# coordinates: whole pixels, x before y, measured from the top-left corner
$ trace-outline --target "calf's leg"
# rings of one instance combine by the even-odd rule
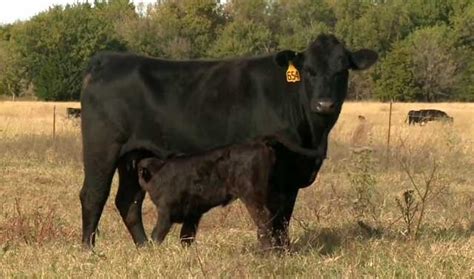
[[[244,199],[242,200],[246,207],[257,228],[257,237],[259,241],[261,246],[263,250],[268,250],[272,248],[272,233],[271,235],[272,227],[272,217],[269,210],[265,207],[263,202],[259,202],[252,200],[248,200]]]
[[[187,247],[185,246],[190,246],[194,241],[196,236],[199,224],[202,214],[198,214],[200,215],[189,216],[186,219],[183,223],[180,233],[180,239],[182,246]]]
[[[166,236],[171,228],[172,224],[170,219],[170,215],[168,211],[162,210],[158,212],[158,217],[157,222],[152,232],[152,240],[159,244],[161,244],[164,240]]]

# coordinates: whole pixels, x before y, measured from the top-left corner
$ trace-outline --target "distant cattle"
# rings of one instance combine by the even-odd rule
[[[81,97],[81,127],[83,143],[84,181],[80,194],[82,209],[82,244],[90,249],[94,244],[95,232],[110,191],[111,184],[115,171],[119,170],[119,184],[115,202],[124,222],[137,246],[147,243],[141,212],[145,192],[140,188],[137,172],[126,160],[129,153],[136,152],[138,157],[150,153],[155,157],[165,161],[172,157],[193,155],[262,137],[278,135],[278,140],[271,144],[277,156],[268,186],[271,193],[265,203],[272,215],[271,228],[273,242],[280,246],[289,244],[288,227],[299,189],[311,185],[323,163],[328,147],[328,137],[340,114],[347,92],[349,70],[366,70],[374,64],[378,57],[374,51],[366,49],[351,51],[333,35],[320,34],[303,52],[287,50],[255,57],[232,58],[220,60],[187,60],[181,61],[161,59],[129,54],[107,52],[98,54],[92,58],[86,70]],[[300,152],[302,147],[314,152]]]
[[[157,158],[149,158],[141,160],[138,165],[139,181],[141,187],[147,191],[158,210],[158,219],[152,233],[152,239],[158,243],[163,242],[173,223],[183,223],[180,236],[183,245],[190,245],[195,238],[201,216],[212,208],[220,205],[224,206],[238,198],[244,203],[251,217],[254,221],[258,229],[258,238],[263,248],[266,249],[272,246],[270,233],[272,217],[269,210],[265,205],[269,192],[268,184],[271,170],[275,161],[275,155],[272,148],[263,143],[253,143],[219,149],[195,156],[170,159],[165,161]]]
[[[66,108],[67,117],[70,118],[80,118],[81,114],[81,109],[79,108]]]
[[[453,118],[443,111],[434,109],[426,109],[424,110],[410,110],[408,113],[407,120],[409,125],[414,125],[418,123],[421,125],[423,125],[430,121],[444,121],[453,122]]]

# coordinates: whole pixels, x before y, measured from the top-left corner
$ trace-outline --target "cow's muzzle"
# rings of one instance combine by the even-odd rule
[[[316,100],[311,103],[311,111],[322,114],[331,114],[335,112],[336,110],[336,102],[326,99],[322,100]]]

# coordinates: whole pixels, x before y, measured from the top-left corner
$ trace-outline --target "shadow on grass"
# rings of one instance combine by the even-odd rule
[[[304,253],[316,250],[322,255],[329,255],[333,253],[342,246],[344,236],[336,229],[322,228],[324,229],[316,229],[306,230],[303,235],[298,238],[291,246],[291,252],[296,253]]]
[[[371,241],[382,240],[390,242],[420,241],[441,242],[457,241],[471,238],[474,234],[472,227],[468,229],[459,227],[445,228],[427,227],[421,231],[419,237],[416,239],[406,237],[401,232],[394,230],[385,230],[381,229],[376,232],[369,232],[364,228],[357,224],[347,224],[347,225],[331,228],[324,227],[320,228],[305,228],[302,235],[293,235],[294,239],[290,249],[290,253],[304,254],[317,251],[320,255],[327,256],[333,254],[345,246],[350,242],[357,242],[362,243]]]

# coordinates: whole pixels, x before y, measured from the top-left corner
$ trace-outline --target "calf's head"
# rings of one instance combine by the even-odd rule
[[[147,158],[140,161],[137,168],[138,172],[139,184],[146,190],[147,186],[146,186],[157,172],[161,169],[165,162],[156,158]]]
[[[282,67],[288,67],[291,63],[297,68],[300,74],[302,86],[300,87],[304,92],[308,98],[311,111],[320,114],[335,114],[339,113],[347,93],[348,75],[348,70],[363,70],[367,69],[377,61],[378,56],[373,50],[363,49],[354,52],[348,51],[340,41],[333,35],[319,35],[315,41],[313,41],[305,51],[300,53],[288,50],[282,51],[277,54],[275,58],[278,65]]]

